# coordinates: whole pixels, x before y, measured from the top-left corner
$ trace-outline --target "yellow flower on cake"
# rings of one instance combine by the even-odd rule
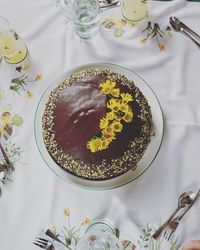
[[[100,146],[99,150],[103,150],[107,149],[109,144],[110,144],[112,140],[108,139],[102,138],[101,148]]]
[[[131,94],[127,93],[121,93],[121,95],[120,95],[122,99],[122,102],[127,103],[131,101],[133,101],[133,96]]]
[[[69,209],[68,208],[64,208],[63,211],[63,215],[66,217],[68,217],[70,213]]]
[[[102,93],[107,95],[111,93],[111,91],[115,88],[116,84],[116,83],[109,80],[105,80],[107,81],[105,82],[101,84],[100,83],[101,91]]]
[[[109,120],[113,120],[115,116],[115,113],[112,111],[111,111],[107,113],[106,118]]]
[[[87,148],[93,153],[95,153],[97,150],[95,145],[93,141],[95,141],[93,139],[87,142]]]
[[[120,123],[122,122],[116,121],[114,122],[113,122],[111,126],[112,126],[114,132],[121,132],[123,128],[123,125]]]
[[[87,143],[88,150],[89,148],[92,153],[93,153],[97,151],[101,148],[101,143],[102,145],[101,140],[100,138],[96,138],[91,140]]]
[[[122,111],[124,113],[128,112],[129,108],[128,104],[127,103],[123,103],[123,101],[120,106],[120,111]]]
[[[100,126],[99,124],[100,129],[102,129],[106,128],[109,124],[109,120],[106,116],[106,119],[105,117],[101,119],[100,122]]]
[[[132,121],[133,117],[133,112],[130,110],[124,114],[123,119],[126,123],[128,123]]]
[[[112,140],[117,139],[115,137],[115,133],[112,127],[110,126],[106,127],[103,131],[102,129],[103,138],[107,139],[108,140]]]
[[[111,95],[114,97],[119,97],[120,95],[120,89],[118,88],[113,88],[111,91]]]
[[[118,99],[112,98],[107,102],[107,108],[111,109],[113,112],[118,112],[120,108],[120,101]]]

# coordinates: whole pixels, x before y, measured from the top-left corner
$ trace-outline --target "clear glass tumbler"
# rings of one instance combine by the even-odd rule
[[[111,225],[104,221],[96,221],[91,224],[87,229],[84,236],[79,240],[75,248],[75,250],[123,250],[121,243],[115,234],[115,231]]]
[[[73,19],[75,31],[78,35],[80,37],[84,39],[88,39],[92,37],[96,34],[97,34],[100,28],[100,8],[99,1],[97,0],[74,0],[73,3]]]
[[[149,0],[122,0],[121,8],[122,16],[129,21],[133,22],[137,22],[147,17],[147,12]]]

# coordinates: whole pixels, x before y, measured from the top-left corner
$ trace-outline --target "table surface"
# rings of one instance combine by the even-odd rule
[[[128,30],[120,37],[113,36],[112,31],[102,28],[96,36],[89,40],[82,40],[75,34],[71,25],[67,25],[64,17],[58,13],[54,0],[33,1],[29,0],[0,0],[0,15],[7,18],[12,26],[25,40],[30,53],[31,70],[36,74],[41,74],[43,79],[29,84],[27,88],[33,93],[32,98],[27,98],[25,92],[18,94],[9,89],[10,79],[8,75],[8,66],[3,63],[0,66],[0,89],[4,91],[5,96],[0,102],[1,114],[5,105],[10,104],[11,114],[17,114],[23,118],[23,125],[13,127],[13,132],[9,139],[12,143],[16,143],[22,150],[22,157],[15,165],[16,170],[11,175],[12,182],[7,182],[3,188],[3,192],[0,202],[0,250],[23,250],[27,249],[33,250],[38,248],[32,244],[33,239],[43,230],[53,224],[62,225],[63,221],[62,210],[67,207],[70,211],[70,219],[75,224],[79,223],[84,217],[107,219],[120,229],[121,237],[136,242],[140,230],[147,222],[156,225],[165,220],[176,206],[179,195],[186,190],[197,190],[200,185],[200,170],[199,159],[200,137],[200,118],[199,49],[191,42],[181,34],[175,33],[173,39],[168,43],[165,51],[160,51],[152,39],[144,45],[140,43],[141,35],[140,24]],[[108,191],[94,191],[81,189],[66,182],[54,175],[45,164],[38,151],[34,136],[34,116],[38,102],[43,92],[53,80],[68,70],[84,64],[100,62],[114,63],[132,70],[142,77],[152,87],[160,102],[164,116],[164,137],[160,151],[152,165],[142,176],[133,182],[123,187]],[[200,4],[179,0],[166,2],[151,1],[149,7],[149,18],[164,26],[168,25],[169,17],[173,15],[178,17],[200,34]],[[200,219],[199,214],[200,204],[196,204],[179,227],[177,234],[181,243],[191,239],[200,239]],[[102,14],[108,16],[120,11],[114,8]]]

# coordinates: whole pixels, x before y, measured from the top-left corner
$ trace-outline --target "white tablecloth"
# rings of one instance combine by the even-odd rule
[[[175,33],[173,39],[167,46],[166,51],[160,52],[157,46],[151,41],[144,45],[140,43],[141,30],[136,27],[131,29],[118,38],[114,37],[111,32],[103,29],[93,38],[89,40],[81,40],[74,32],[72,27],[66,24],[65,18],[58,13],[54,0],[33,1],[27,0],[0,0],[0,16],[4,16],[25,40],[30,52],[30,58],[33,71],[42,75],[42,80],[31,84],[30,88],[33,93],[33,98],[27,99],[24,93],[18,95],[8,89],[9,79],[4,66],[0,64],[0,88],[5,90],[6,95],[4,100],[0,101],[0,108],[5,104],[12,104],[12,112],[20,115],[24,121],[22,126],[14,129],[11,140],[21,147],[23,151],[21,160],[15,164],[16,169],[11,176],[12,182],[7,182],[0,200],[0,250],[33,250],[38,248],[32,244],[33,239],[43,230],[53,224],[62,225],[63,220],[62,211],[64,207],[69,208],[71,219],[76,225],[83,217],[109,219],[116,226],[120,228],[121,238],[137,241],[139,230],[148,222],[156,225],[165,220],[176,206],[179,195],[186,190],[196,190],[200,185],[200,170],[199,159],[200,137],[200,95],[199,72],[200,51],[196,46],[181,34]],[[163,141],[160,151],[152,165],[140,178],[123,187],[108,191],[92,191],[81,189],[65,182],[59,178],[46,166],[37,149],[34,136],[34,116],[40,96],[52,80],[70,69],[84,64],[98,62],[105,62],[117,64],[132,70],[145,79],[155,92],[160,102],[163,111],[165,128]],[[166,26],[171,15],[177,16],[200,34],[200,3],[187,2],[183,0],[175,0],[167,2],[151,1],[149,8],[149,14],[152,19]],[[200,239],[200,219],[199,214],[200,204],[196,204],[184,219],[178,230],[178,238],[181,243],[191,239]],[[118,11],[114,9],[103,14],[108,16]]]

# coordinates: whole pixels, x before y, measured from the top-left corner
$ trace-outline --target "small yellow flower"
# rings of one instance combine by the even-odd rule
[[[112,126],[114,132],[121,132],[123,128],[123,126],[120,122],[116,121],[114,122],[113,122],[111,126]]]
[[[121,110],[124,114],[125,113],[129,110],[129,105],[128,107],[127,103],[121,103],[120,108],[120,112]]]
[[[118,112],[120,108],[120,101],[114,98],[111,98],[107,104],[107,108],[111,109],[113,112]]]
[[[64,208],[63,210],[63,214],[66,218],[67,217],[70,215],[70,212],[68,208]]]
[[[111,111],[112,112],[108,112],[106,116],[107,119],[109,120],[113,120],[115,116],[115,113]]]
[[[106,128],[109,124],[109,120],[106,116],[106,119],[105,117],[101,119],[100,122],[100,126],[99,124],[100,129],[102,129]]]
[[[97,138],[94,140],[93,139],[93,143],[97,150],[99,149],[100,146],[101,148],[101,139]]]
[[[105,82],[101,84],[100,83],[101,91],[102,93],[107,95],[111,93],[111,91],[115,88],[116,84],[115,82],[111,82],[110,80],[106,80],[106,82]]]
[[[110,144],[112,140],[103,138],[101,144],[101,148],[100,146],[99,150],[103,150],[107,149],[109,144]]]
[[[33,93],[28,91],[27,92],[27,97],[30,98],[33,96]]]
[[[42,76],[39,74],[38,73],[35,77],[35,80],[38,81],[42,79]]]
[[[97,150],[93,142],[93,140],[91,140],[87,142],[87,148],[93,153],[95,153]]]
[[[112,127],[110,126],[107,127],[102,131],[103,137],[104,138],[108,140],[112,140],[117,139],[115,137],[115,133]]]
[[[123,120],[127,123],[131,122],[133,118],[133,114],[132,111],[128,111],[128,113],[127,111],[123,117]]]
[[[115,97],[119,97],[120,93],[120,89],[118,88],[113,88],[111,91],[111,95]]]
[[[83,220],[82,224],[87,225],[91,223],[90,219],[86,217],[83,219]]]
[[[122,99],[122,102],[127,103],[133,101],[134,99],[132,95],[128,93],[123,93],[120,95]]]
[[[99,149],[100,147],[101,149],[101,139],[98,138],[90,140],[87,144],[87,148],[93,153],[97,152]]]
[[[167,47],[163,44],[159,44],[159,47],[160,51],[164,51],[166,48]]]
[[[2,100],[5,96],[5,95],[4,91],[0,89],[0,100]]]
[[[141,45],[142,44],[145,44],[147,40],[148,39],[144,38],[140,40]]]

